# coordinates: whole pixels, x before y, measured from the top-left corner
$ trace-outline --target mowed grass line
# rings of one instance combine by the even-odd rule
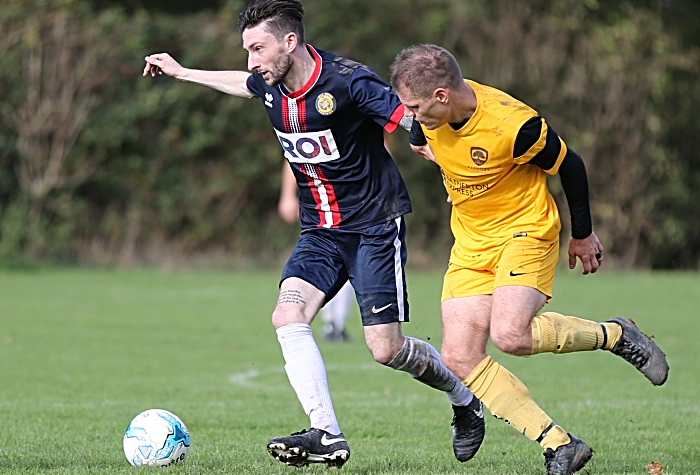
[[[143,473],[325,473],[324,466],[296,469],[277,463],[264,451],[268,439],[302,429],[309,424],[284,373],[282,357],[269,318],[276,299],[278,272],[183,271],[66,269],[29,272],[0,272],[0,473],[134,474],[122,453],[122,435],[131,418],[147,408],[167,408],[181,417],[190,429],[193,443],[187,463],[174,468],[137,470]],[[647,474],[643,466],[653,461],[662,462],[665,474],[700,474],[700,455],[697,442],[700,433],[698,315],[700,304],[700,275],[688,273],[603,273],[586,277],[560,270],[555,286],[555,297],[546,309],[600,321],[617,316],[631,317],[667,351],[672,373],[666,385],[655,389],[631,366],[607,352],[568,355],[539,355],[529,358],[508,357],[492,349],[491,354],[526,383],[536,400],[563,427],[585,440],[597,451],[587,468],[589,474]],[[399,373],[374,363],[364,345],[357,311],[348,328],[353,340],[341,345],[320,342],[340,423],[351,445],[352,458],[340,474],[544,474],[543,458],[538,447],[501,421],[488,417],[486,440],[475,460],[460,465],[451,454],[451,411],[445,397]],[[404,325],[404,333],[440,344],[439,299],[442,274],[408,271],[411,322]]]

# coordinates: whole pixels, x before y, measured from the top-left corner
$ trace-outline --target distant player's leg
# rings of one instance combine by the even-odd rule
[[[327,341],[347,341],[348,337],[345,328],[346,322],[350,313],[355,296],[352,286],[348,281],[340,290],[322,309],[321,314],[323,325],[323,338]]]
[[[445,367],[436,349],[426,342],[402,335],[400,322],[408,322],[408,304],[404,271],[406,259],[404,220],[400,218],[385,225],[372,227],[363,232],[356,256],[348,270],[357,294],[367,344],[375,360],[394,369],[409,373],[415,379],[446,394],[453,406],[455,415],[455,450],[460,460],[466,461],[475,455],[483,440],[485,429],[481,404],[450,370]]]
[[[486,355],[486,344],[492,323],[492,297],[487,294],[445,299],[442,304],[443,334],[443,357],[448,367],[452,369],[484,404],[495,417],[503,420],[530,439],[539,443],[544,450],[548,474],[572,473],[585,465],[592,453],[585,443],[568,434],[549,417],[534,401],[525,385],[510,372]]]

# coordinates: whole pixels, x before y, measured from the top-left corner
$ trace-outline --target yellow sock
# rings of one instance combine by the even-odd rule
[[[531,323],[533,347],[531,355],[545,352],[560,353],[567,353],[579,351],[590,351],[600,349],[610,350],[618,340],[621,334],[621,326],[615,323],[600,323],[563,315],[553,312],[547,312],[534,316]]]
[[[613,348],[620,338],[622,333],[622,328],[619,324],[612,322],[608,322],[600,324],[605,327],[607,335],[607,343],[601,348],[605,350],[610,350]]]
[[[569,443],[570,439],[564,430],[557,425],[552,426],[552,420],[533,400],[528,390],[522,382],[507,370],[487,356],[472,372],[467,378],[464,383],[483,403],[495,417],[503,420],[531,440],[540,442],[545,451],[547,447],[555,448]],[[549,428],[543,439],[541,434]]]

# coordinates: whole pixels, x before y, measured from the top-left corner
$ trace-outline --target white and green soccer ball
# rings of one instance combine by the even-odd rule
[[[160,409],[150,409],[136,416],[131,422],[126,430],[123,440],[124,453],[128,461],[134,466],[167,466],[171,464],[184,462],[188,454],[190,445],[190,438],[188,430],[184,423],[175,415],[168,411]]]

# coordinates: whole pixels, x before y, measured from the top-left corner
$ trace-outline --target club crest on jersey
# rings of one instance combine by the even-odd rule
[[[474,163],[478,166],[480,166],[486,163],[488,159],[488,152],[486,149],[478,147],[471,147],[471,157]]]
[[[334,98],[331,94],[327,92],[322,92],[317,98],[315,104],[317,110],[321,115],[326,116],[330,115],[334,112],[336,107]]]
[[[273,107],[272,100],[273,102],[273,98],[272,94],[268,93],[265,94],[265,99],[264,104],[268,107],[272,108]]]
[[[335,160],[341,158],[331,130],[327,129],[322,131],[297,133],[285,133],[275,129],[286,158],[289,162],[296,163],[309,163],[316,164]]]

